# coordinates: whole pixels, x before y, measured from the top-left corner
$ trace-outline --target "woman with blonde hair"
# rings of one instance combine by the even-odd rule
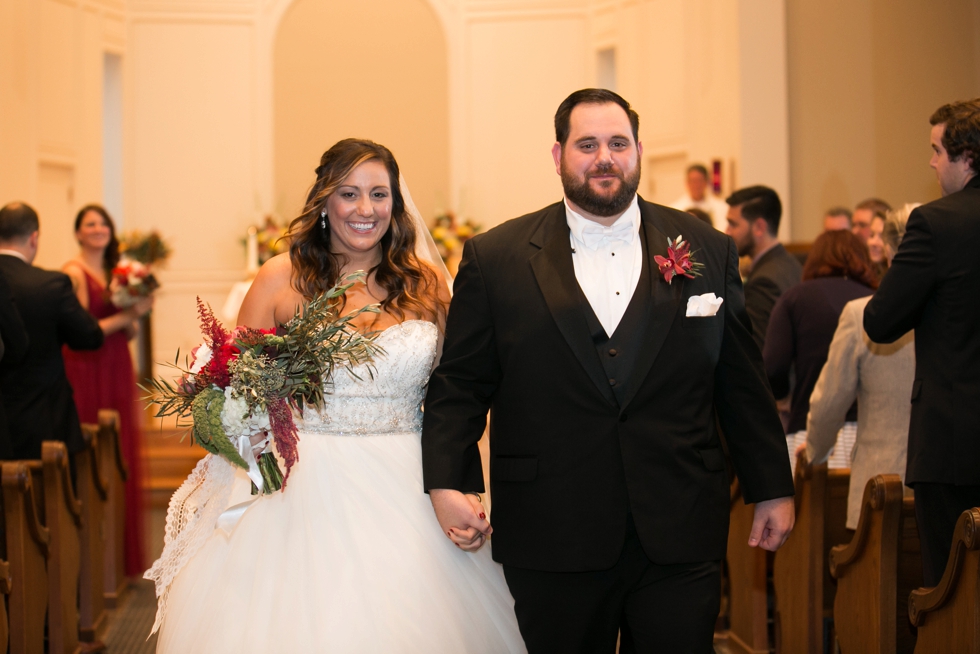
[[[178,534],[170,533],[164,554],[148,575],[157,582],[161,628],[157,652],[525,652],[502,571],[486,547],[473,553],[463,552],[464,537],[443,534],[422,485],[420,432],[423,392],[439,351],[450,293],[427,241],[427,232],[402,183],[396,161],[388,149],[367,140],[345,139],[323,154],[303,213],[292,222],[290,250],[264,264],[242,305],[238,323],[254,328],[271,328],[290,320],[299,306],[333,286],[340,276],[363,270],[367,275],[338,300],[344,313],[377,304],[380,312],[359,314],[356,327],[374,334],[384,353],[371,364],[333,375],[321,411],[308,408],[298,420],[299,458],[283,491],[260,497],[249,506],[228,533],[214,525],[218,513],[249,499],[250,479],[238,469],[230,490],[195,471],[172,501],[168,523],[178,522],[194,506],[194,516]]]

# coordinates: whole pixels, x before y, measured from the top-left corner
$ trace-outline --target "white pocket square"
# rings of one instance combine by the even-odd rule
[[[702,295],[689,297],[686,312],[686,317],[709,317],[715,315],[723,302],[723,298],[716,297],[714,293],[707,293]]]

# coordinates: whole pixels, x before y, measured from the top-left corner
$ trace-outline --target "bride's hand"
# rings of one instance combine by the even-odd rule
[[[443,532],[462,550],[472,552],[476,551],[485,543],[486,539],[492,532],[492,528],[486,517],[486,513],[477,496],[450,489],[431,489],[430,499]]]

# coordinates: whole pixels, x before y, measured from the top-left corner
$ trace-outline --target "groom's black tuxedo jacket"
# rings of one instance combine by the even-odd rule
[[[614,388],[601,358],[610,354],[596,335],[594,315],[576,280],[563,202],[504,224],[467,242],[454,288],[441,363],[431,377],[425,405],[422,445],[425,489],[484,490],[478,443],[491,408],[490,451],[494,559],[507,565],[540,570],[573,571],[607,569],[617,561],[624,543],[629,511],[648,558],[662,564],[719,560],[725,556],[729,510],[729,482],[716,424],[721,424],[747,503],[791,495],[793,488],[785,440],[745,310],[735,248],[731,239],[687,214],[639,200],[647,283],[637,287],[632,328],[641,331],[634,350],[615,353],[630,362],[624,388]],[[675,278],[669,286],[658,270],[653,256],[667,254],[667,240],[681,234],[690,242],[696,258],[705,265],[699,278]],[[685,317],[689,296],[712,292],[725,301],[713,318]]]

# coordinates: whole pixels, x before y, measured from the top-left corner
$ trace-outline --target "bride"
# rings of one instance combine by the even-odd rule
[[[250,482],[244,472],[209,454],[171,500],[164,554],[146,575],[157,582],[159,638],[157,652],[283,652],[488,653],[525,651],[501,569],[491,559],[489,547],[469,554],[466,539],[446,539],[422,487],[420,438],[422,394],[440,349],[449,294],[444,279],[427,260],[422,222],[399,180],[398,166],[388,148],[368,141],[345,139],[324,153],[302,215],[292,222],[290,252],[272,259],[261,269],[242,306],[238,323],[266,329],[291,319],[299,305],[328,289],[344,273],[367,269],[367,279],[346,292],[342,313],[380,302],[380,314],[360,313],[358,329],[375,334],[384,354],[376,357],[372,368],[335,374],[320,412],[308,410],[299,421],[299,459],[284,490],[248,503]]]

